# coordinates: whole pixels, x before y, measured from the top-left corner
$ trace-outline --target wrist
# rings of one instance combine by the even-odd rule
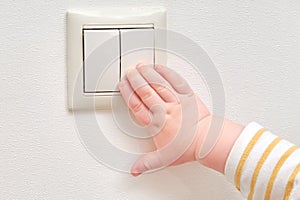
[[[224,174],[224,170],[227,159],[235,142],[245,127],[229,120],[218,117],[213,116],[209,116],[200,121],[199,128],[199,136],[196,147],[195,156],[198,161],[205,166],[213,169]],[[209,137],[208,133],[211,127],[212,120],[223,120],[223,125],[219,131],[218,137],[214,145],[209,153],[202,158],[200,158],[200,153],[204,142],[206,137]]]

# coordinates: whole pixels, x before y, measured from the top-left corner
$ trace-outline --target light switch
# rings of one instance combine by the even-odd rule
[[[155,38],[153,26],[148,28],[142,28],[122,29],[120,30],[121,36],[120,34],[121,42],[121,76],[122,78],[125,74],[126,70],[128,67],[134,66],[138,63],[141,62],[145,64],[154,64],[155,62],[154,49],[155,51]]]
[[[84,77],[84,93],[107,93],[116,91],[116,87],[120,77],[120,48],[119,29],[113,29],[97,28],[83,28],[83,38],[84,70],[83,69]]]
[[[166,21],[167,17],[166,10],[162,8],[147,8],[143,7],[135,8],[130,7],[126,8],[102,8],[83,10],[76,10],[68,11],[67,18],[67,57],[68,79],[67,83],[68,91],[68,108],[71,110],[80,110],[111,109],[111,102],[113,98],[121,98],[117,85],[120,79],[125,73],[126,68],[137,64],[137,62],[152,63],[156,62],[162,64],[166,63],[166,57],[156,50],[154,53],[154,44],[157,49],[165,49],[166,45],[166,33],[162,30],[167,30],[167,25]],[[156,32],[154,42],[154,28]]]

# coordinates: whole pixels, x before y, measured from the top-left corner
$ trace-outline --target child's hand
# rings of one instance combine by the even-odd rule
[[[121,94],[137,120],[143,125],[147,127],[149,134],[153,135],[153,139],[156,146],[157,150],[139,158],[133,166],[131,171],[133,175],[138,175],[146,171],[157,169],[170,165],[175,165],[196,160],[195,153],[199,142],[203,140],[204,135],[203,131],[198,130],[200,121],[210,115],[208,109],[191,89],[187,82],[182,77],[172,70],[166,67],[158,65],[154,67],[142,65],[138,65],[137,67],[127,72],[126,79],[120,82],[119,87]]]

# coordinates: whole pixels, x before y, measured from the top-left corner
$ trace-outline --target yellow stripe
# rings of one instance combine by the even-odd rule
[[[277,138],[273,140],[273,141],[267,148],[264,152],[257,164],[256,168],[255,169],[251,180],[250,191],[248,198],[248,200],[252,200],[253,199],[254,191],[258,176],[261,169],[264,163],[272,151],[275,147],[282,139],[278,137]]]
[[[267,189],[265,195],[265,200],[270,200],[271,195],[274,182],[281,168],[285,162],[289,157],[291,154],[295,152],[298,148],[297,146],[292,146],[282,155],[280,159],[277,163],[273,171],[270,179],[268,183]]]
[[[254,147],[257,142],[266,130],[267,129],[263,128],[258,131],[249,143],[244,151],[240,160],[238,164],[237,169],[235,173],[235,183],[236,187],[240,192],[240,180],[241,174],[247,159],[249,157],[250,153]]]
[[[300,172],[300,163],[299,163],[289,178],[288,182],[285,189],[284,200],[288,200],[291,194],[294,184],[294,180],[299,172]]]

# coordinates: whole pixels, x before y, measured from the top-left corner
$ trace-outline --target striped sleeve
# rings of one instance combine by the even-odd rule
[[[253,122],[247,125],[235,143],[226,162],[225,171],[226,178],[241,192],[243,196],[249,200],[300,200],[300,151],[298,147],[291,143],[276,136],[255,122]]]

